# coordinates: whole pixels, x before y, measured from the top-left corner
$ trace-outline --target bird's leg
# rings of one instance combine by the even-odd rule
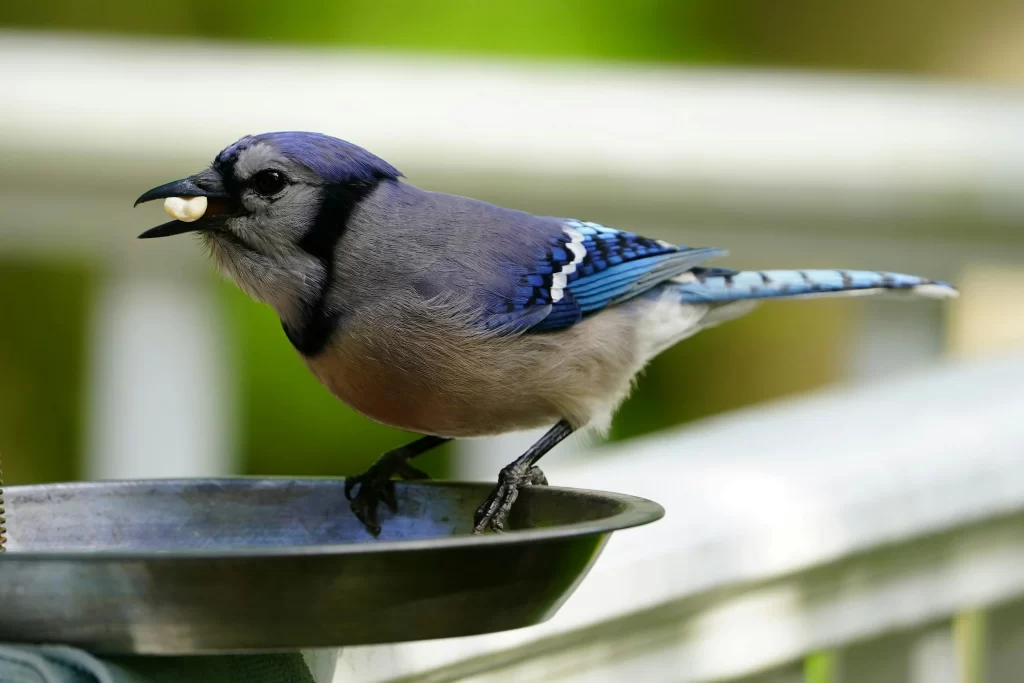
[[[495,531],[502,531],[507,517],[518,495],[519,488],[529,485],[547,485],[546,477],[535,464],[544,455],[572,433],[575,429],[565,420],[561,420],[525,453],[500,471],[497,485],[488,498],[477,510],[475,516],[474,534],[479,534],[489,528]]]
[[[350,500],[350,509],[374,536],[380,533],[378,514],[379,503],[384,502],[393,512],[397,511],[397,504],[392,477],[397,475],[403,479],[429,479],[427,474],[409,464],[409,460],[450,440],[449,438],[434,436],[425,436],[415,441],[385,453],[365,473],[352,477],[346,477],[344,487],[345,496]],[[353,489],[358,488],[353,497]]]

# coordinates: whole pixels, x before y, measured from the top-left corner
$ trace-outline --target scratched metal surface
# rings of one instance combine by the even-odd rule
[[[146,480],[7,487],[7,552],[0,556],[0,641],[64,643],[103,653],[185,654],[261,651],[407,641],[494,632],[540,623],[554,614],[584,577],[613,531],[654,521],[664,513],[657,503],[624,495],[546,487],[524,490],[510,520],[511,534],[470,536],[472,513],[490,490],[487,484],[440,482],[396,483],[399,513],[382,513],[383,533],[374,540],[350,513],[340,479],[236,479]]]

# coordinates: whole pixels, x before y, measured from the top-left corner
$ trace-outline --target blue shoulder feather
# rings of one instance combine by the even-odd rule
[[[486,325],[520,330],[545,331],[560,329],[573,325],[588,315],[643,293],[658,284],[678,275],[711,258],[724,254],[720,249],[681,247],[590,222],[564,220],[562,231],[552,236],[542,253],[538,253],[531,267],[518,275],[518,281],[512,289],[513,296],[499,305],[498,310],[491,310]]]

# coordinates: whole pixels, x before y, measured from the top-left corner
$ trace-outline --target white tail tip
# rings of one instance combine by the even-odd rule
[[[910,290],[914,294],[929,298],[940,299],[947,299],[959,297],[959,291],[952,286],[942,283],[928,283],[912,287]]]

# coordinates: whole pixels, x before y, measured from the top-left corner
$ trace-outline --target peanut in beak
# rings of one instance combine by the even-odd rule
[[[201,218],[206,212],[208,204],[208,199],[204,196],[199,196],[195,197],[170,197],[164,200],[164,210],[174,219],[184,222],[193,222]]]

